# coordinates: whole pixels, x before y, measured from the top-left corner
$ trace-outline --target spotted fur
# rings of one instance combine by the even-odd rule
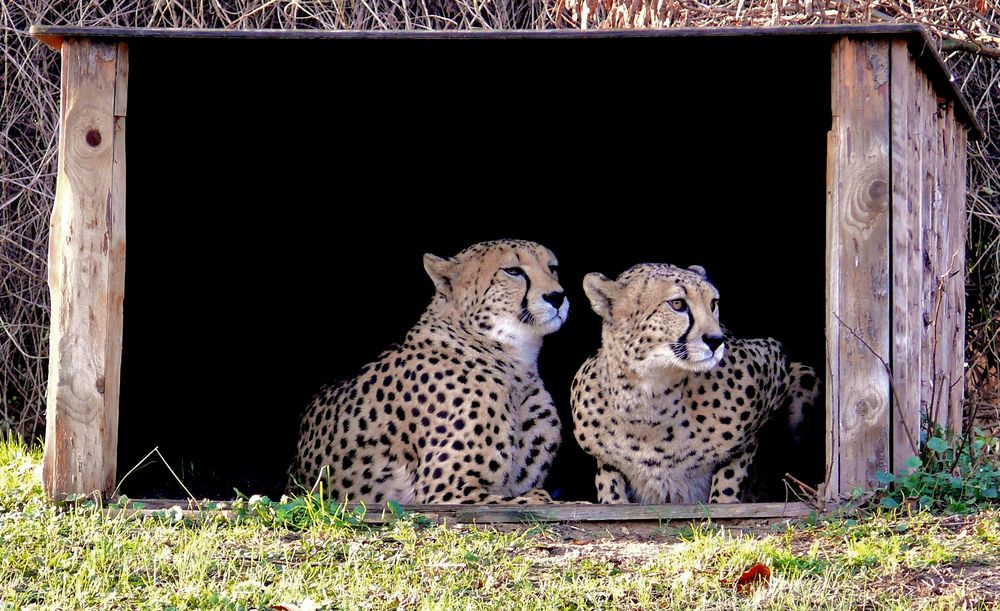
[[[320,479],[334,498],[378,503],[393,500],[404,503],[525,503],[551,500],[541,487],[560,441],[560,421],[553,403],[538,374],[537,357],[544,336],[559,329],[568,315],[568,304],[557,278],[557,259],[548,249],[528,241],[505,240],[476,244],[448,260],[425,254],[424,265],[437,290],[429,306],[402,343],[383,353],[352,379],[320,390],[302,419],[297,456],[290,470],[292,489],[313,488]]]
[[[600,274],[588,274],[583,285],[594,310],[603,318],[602,345],[597,354],[586,360],[574,378],[571,395],[576,437],[582,448],[597,459],[598,471],[595,482],[600,503],[736,502],[758,445],[757,431],[781,409],[797,424],[808,403],[815,402],[818,385],[800,383],[814,374],[807,366],[788,362],[779,343],[772,339],[738,340],[724,335],[718,319],[718,292],[698,265],[685,270],[664,264],[640,264],[611,281]]]

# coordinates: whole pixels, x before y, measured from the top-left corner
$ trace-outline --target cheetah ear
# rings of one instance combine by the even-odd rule
[[[703,278],[707,280],[707,273],[704,267],[697,265],[688,266],[688,270],[692,271],[696,273]]]
[[[583,284],[584,291],[590,302],[593,310],[605,320],[610,320],[614,300],[618,297],[621,287],[616,281],[610,280],[602,274],[595,272],[585,276]]]
[[[434,283],[438,292],[442,293],[445,297],[450,298],[452,290],[452,279],[454,272],[455,262],[450,259],[445,259],[429,253],[423,255],[423,263],[425,271]]]

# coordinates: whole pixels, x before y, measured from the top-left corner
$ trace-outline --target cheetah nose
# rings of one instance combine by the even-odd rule
[[[723,335],[719,334],[704,334],[702,338],[705,344],[709,347],[710,351],[714,353],[718,347],[722,344],[724,339]]]
[[[542,295],[542,299],[549,303],[557,310],[559,309],[562,304],[564,300],[565,296],[564,292],[556,291],[557,292],[552,292]]]

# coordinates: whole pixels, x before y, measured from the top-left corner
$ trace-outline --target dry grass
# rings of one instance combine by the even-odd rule
[[[30,440],[41,434],[44,421],[49,305],[46,278],[47,223],[55,187],[58,104],[58,55],[23,34],[31,24],[248,29],[252,28],[337,29],[440,29],[473,28],[509,29],[641,27],[791,26],[830,23],[921,22],[939,36],[947,59],[986,128],[987,139],[970,145],[969,350],[970,402],[983,425],[1000,421],[998,390],[1000,319],[1000,88],[1000,9],[993,0],[872,0],[868,1],[786,0],[256,0],[19,0],[0,2],[0,26],[3,84],[0,106],[0,428],[9,427]]]

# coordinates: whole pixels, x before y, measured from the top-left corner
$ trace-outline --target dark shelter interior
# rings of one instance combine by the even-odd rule
[[[156,446],[196,497],[231,498],[235,492],[280,495],[295,446],[298,418],[320,385],[350,376],[412,327],[433,294],[420,258],[425,251],[446,257],[477,241],[510,237],[538,241],[555,251],[571,306],[568,322],[545,341],[538,367],[565,424],[563,444],[547,485],[558,500],[594,499],[594,461],[578,448],[572,434],[568,388],[575,371],[600,342],[600,324],[582,291],[583,276],[595,270],[614,277],[632,264],[648,261],[703,265],[721,293],[721,321],[737,337],[778,337],[792,358],[824,370],[824,336],[826,135],[830,127],[830,44],[822,39],[741,37],[598,40],[136,40],[131,42],[127,136],[127,264],[118,470],[121,478]],[[183,492],[161,463],[136,468],[120,489],[132,497],[183,497]],[[807,460],[784,456],[811,484],[822,479],[822,437]]]

